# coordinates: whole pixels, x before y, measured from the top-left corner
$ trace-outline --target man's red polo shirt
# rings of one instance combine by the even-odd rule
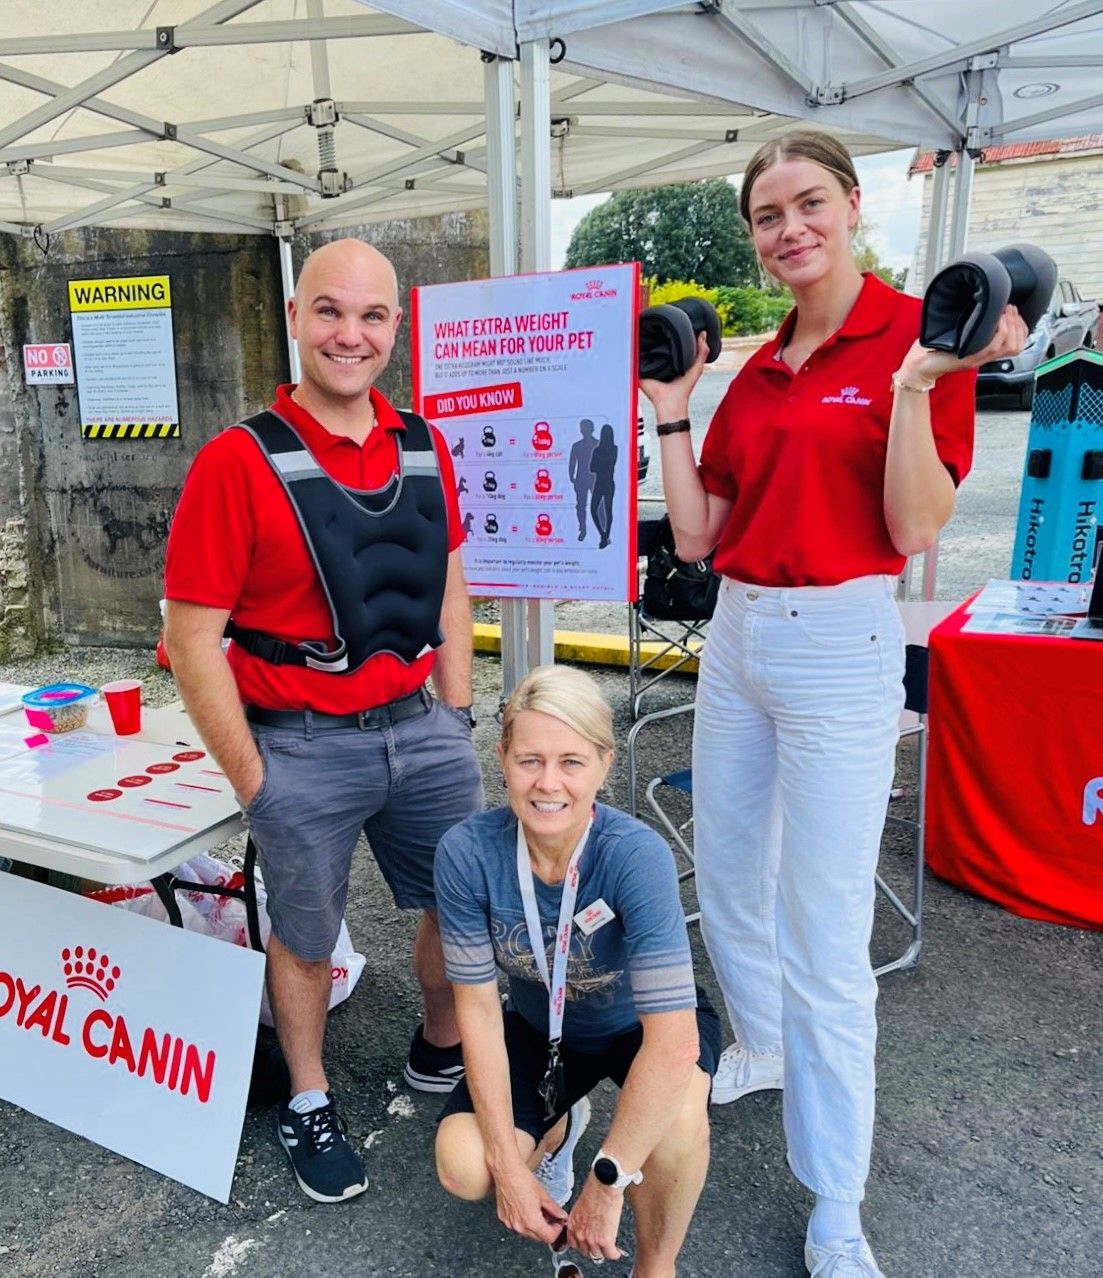
[[[795,311],[783,323],[776,338],[759,348],[733,381],[712,419],[702,451],[700,471],[705,490],[734,502],[713,560],[716,571],[744,582],[778,586],[831,585],[870,574],[899,575],[906,560],[892,545],[883,510],[884,470],[893,397],[890,380],[918,335],[921,300],[897,292],[872,275],[867,275],[859,297],[840,329],[818,348],[796,373],[777,357],[794,326]],[[970,469],[973,445],[975,372],[968,371],[941,376],[929,397],[933,432],[938,454],[958,485]]]
[[[286,493],[252,438],[244,431],[229,428],[204,445],[191,466],[171,527],[166,556],[166,598],[231,611],[240,625],[273,634],[290,642],[333,637],[329,609]],[[370,658],[356,673],[336,674],[267,663],[231,644],[227,655],[243,702],[270,708],[310,709],[328,713],[345,713],[382,704],[416,690],[428,677],[435,656],[428,654],[409,665],[386,653]],[[328,431],[290,397],[293,386],[280,386],[273,408],[297,429],[315,458],[339,482],[365,490],[382,487],[397,470],[397,447],[390,431],[404,428],[395,410],[375,388],[370,392],[378,423],[362,445]],[[464,542],[451,459],[442,435],[431,429],[446,499],[449,551]]]

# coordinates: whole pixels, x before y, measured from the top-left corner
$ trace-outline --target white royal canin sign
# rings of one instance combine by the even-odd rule
[[[0,875],[0,1097],[225,1203],[229,1200],[250,1078],[265,956],[7,874]]]
[[[24,344],[23,349],[25,383],[29,385],[45,383],[64,384],[74,384],[74,373],[69,343],[51,343],[49,344]]]

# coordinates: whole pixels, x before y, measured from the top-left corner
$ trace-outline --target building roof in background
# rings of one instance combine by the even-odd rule
[[[1046,156],[1103,150],[1103,133],[1094,133],[1081,136],[986,147],[983,152],[983,164],[988,165]],[[933,171],[935,151],[925,151],[917,153],[909,168],[909,176]],[[956,163],[956,156],[951,155],[950,162],[952,166]]]

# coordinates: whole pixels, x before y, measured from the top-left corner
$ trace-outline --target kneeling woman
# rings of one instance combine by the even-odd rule
[[[719,1051],[719,1020],[696,991],[671,850],[652,829],[595,800],[613,759],[612,715],[595,682],[580,670],[541,666],[522,680],[506,705],[498,750],[510,806],[478,814],[447,832],[436,853],[436,892],[447,973],[454,990],[466,1072],[443,1111],[436,1141],[437,1173],[448,1192],[472,1201],[495,1191],[500,1221],[522,1236],[552,1244],[564,1242],[595,1261],[621,1257],[616,1243],[626,1190],[635,1217],[637,1278],[670,1277],[705,1178],[709,1148],[707,1102]],[[566,1211],[574,1186],[573,1153],[589,1119],[587,1094],[605,1077],[622,1089],[612,1122],[572,1209]],[[510,998],[503,1014],[494,964],[509,977]]]

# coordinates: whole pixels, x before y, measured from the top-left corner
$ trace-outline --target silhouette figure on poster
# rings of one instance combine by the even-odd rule
[[[462,530],[465,536],[465,537],[471,535],[473,524],[473,512],[468,511],[464,516],[462,523]]]
[[[594,475],[591,469],[591,458],[597,446],[597,441],[594,437],[594,425],[591,419],[582,419],[579,423],[580,438],[571,447],[568,460],[569,478],[574,488],[576,499],[576,510],[578,522],[578,541],[584,541],[587,531],[586,510],[594,484]]]
[[[600,537],[599,548],[605,548],[609,545],[613,514],[613,499],[615,491],[614,478],[618,449],[614,442],[614,432],[611,424],[604,424],[601,429],[600,440],[593,452],[589,465],[593,475],[593,486],[590,509],[591,516]]]
[[[451,449],[451,454],[453,457],[464,458],[465,438],[461,436],[457,440]]]
[[[457,486],[457,496],[468,493],[468,488],[465,477],[461,475],[459,478]]]

